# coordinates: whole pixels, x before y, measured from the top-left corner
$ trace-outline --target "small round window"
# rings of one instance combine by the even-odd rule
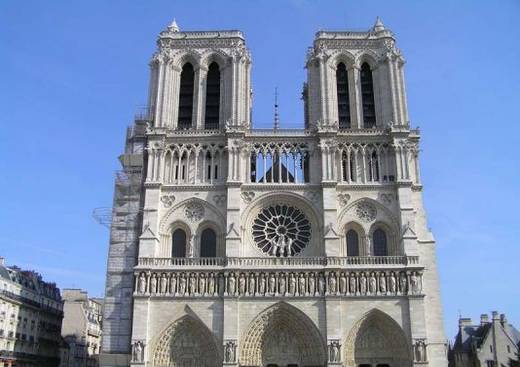
[[[296,208],[289,205],[281,204],[279,205],[273,205],[263,208],[258,214],[253,223],[252,233],[255,244],[259,249],[270,256],[285,257],[289,257],[297,255],[310,243],[311,235],[311,226],[309,221],[303,212]]]

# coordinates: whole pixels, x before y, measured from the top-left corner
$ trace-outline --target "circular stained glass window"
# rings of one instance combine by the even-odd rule
[[[311,237],[311,225],[304,213],[300,210],[292,206],[283,204],[267,206],[259,212],[253,223],[252,233],[254,242],[259,249],[270,256],[285,257],[289,257],[297,255],[309,244]]]

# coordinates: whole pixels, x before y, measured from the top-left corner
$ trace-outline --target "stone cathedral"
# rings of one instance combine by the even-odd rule
[[[435,253],[435,240],[427,227],[418,162],[420,132],[410,127],[403,74],[404,60],[393,35],[379,20],[368,31],[318,31],[306,57],[307,80],[303,88],[304,119],[301,129],[283,129],[276,120],[272,129],[254,129],[252,122],[251,56],[241,31],[181,31],[175,22],[160,34],[151,63],[148,107],[127,131],[125,151],[119,158],[123,168],[116,175],[108,264],[101,366],[192,367],[319,367],[328,366],[371,367],[448,366]]]

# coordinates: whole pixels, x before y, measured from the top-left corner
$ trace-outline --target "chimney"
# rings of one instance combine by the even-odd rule
[[[5,258],[0,256],[0,266],[4,266],[5,264]]]
[[[459,318],[459,328],[461,331],[464,327],[469,326],[473,323],[472,322],[471,318]]]
[[[489,323],[489,318],[488,314],[481,314],[480,319],[480,325],[482,326],[488,323]]]
[[[494,323],[500,321],[500,319],[499,315],[497,311],[492,311],[492,320]]]
[[[509,324],[505,314],[501,314],[500,317],[500,321],[503,328],[506,333],[510,336],[511,336],[510,332],[511,330],[509,328]]]

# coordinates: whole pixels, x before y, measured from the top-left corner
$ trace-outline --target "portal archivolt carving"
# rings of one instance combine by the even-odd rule
[[[197,367],[201,366],[208,367],[216,367],[222,365],[222,361],[212,334],[201,322],[188,315],[178,320],[172,324],[161,334],[156,342],[152,357],[153,362],[152,367]]]
[[[356,323],[350,332],[345,343],[344,360],[347,366],[356,366],[362,364],[387,364],[391,366],[404,366],[411,365],[410,348],[403,330],[396,322],[383,312],[378,310],[372,310]]]
[[[240,355],[240,364],[244,366],[263,366],[271,364],[284,365],[295,364],[301,366],[324,366],[326,362],[326,356],[324,343],[318,330],[311,320],[304,314],[296,308],[285,303],[279,303],[262,312],[251,324],[243,340]]]

